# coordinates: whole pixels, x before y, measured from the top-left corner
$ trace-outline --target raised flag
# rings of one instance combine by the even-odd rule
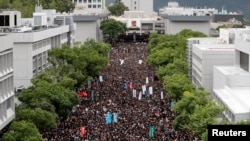
[[[91,94],[91,100],[94,101],[94,91],[92,89]]]
[[[142,60],[139,60],[139,64],[142,64]]]
[[[128,88],[128,82],[125,82],[124,87],[127,91]]]
[[[149,97],[150,96],[149,91],[150,90],[146,90],[145,94],[146,92],[146,97]]]
[[[146,84],[150,83],[149,82],[149,80],[147,76],[146,78]]]
[[[152,95],[153,93],[153,87],[151,85],[149,88],[149,94]]]
[[[129,88],[132,89],[133,89],[133,82],[131,80],[129,83]]]
[[[154,131],[155,133],[155,127],[154,126],[150,126],[149,135],[150,138],[154,138],[154,133],[155,135]]]
[[[136,97],[136,91],[137,90],[133,89],[133,97]]]
[[[117,113],[113,113],[113,122],[116,123],[118,122],[118,114]]]
[[[101,76],[99,76],[99,81],[102,82],[103,82],[103,77]]]
[[[106,117],[106,124],[111,124],[112,122],[112,116],[110,112],[107,112]]]
[[[146,90],[146,85],[142,85],[142,93],[145,94]]]
[[[91,80],[88,80],[87,84],[88,82],[88,88],[92,87],[91,86]]]
[[[84,137],[86,133],[86,129],[85,126],[82,126],[80,129],[81,137]]]
[[[162,90],[161,92],[161,100],[163,100],[164,99],[163,92]]]
[[[124,64],[124,60],[122,59],[120,59],[120,65],[123,65]]]
[[[138,100],[141,100],[142,96],[142,92],[140,91],[139,93]]]
[[[176,102],[172,99],[170,104],[171,106],[171,108],[173,108],[175,103]]]
[[[87,93],[83,91],[79,91],[78,94],[78,96],[85,97],[87,97]]]

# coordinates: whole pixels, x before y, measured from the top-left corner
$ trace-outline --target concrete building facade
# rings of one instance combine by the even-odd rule
[[[27,20],[25,25],[22,25],[14,27],[10,27],[5,31],[12,35],[13,45],[14,43],[13,50],[13,57],[14,79],[14,87],[16,91],[21,88],[25,88],[31,86],[31,79],[47,68],[48,64],[47,60],[48,56],[48,52],[51,48],[60,47],[63,45],[69,45],[73,46],[74,42],[74,34],[76,26],[73,22],[73,17],[69,15],[65,15],[59,14],[54,10],[43,10],[41,5],[37,5],[35,11],[33,14],[32,24],[28,22],[31,20]],[[17,21],[21,21],[19,18]]]
[[[48,57],[48,52],[51,48],[56,47],[60,47],[64,44],[66,45],[68,42],[67,34],[69,31],[69,26],[67,25],[62,25],[64,26],[60,26],[51,28],[46,28],[44,29],[40,28],[39,31],[24,32],[16,33],[11,33],[14,37],[14,50],[13,48],[14,56],[14,71],[15,69],[14,76],[14,82],[15,88],[22,87],[20,86],[26,87],[31,86],[31,79],[35,76],[37,75],[44,70],[45,70],[48,65],[47,59]]]
[[[124,4],[124,5],[128,7],[129,11],[144,11],[146,15],[150,16],[154,14],[153,6],[154,4],[153,5],[153,0],[121,0]]]
[[[0,10],[0,32],[8,32],[10,28],[15,27],[17,27],[21,25],[21,15],[20,11],[12,10]]]
[[[0,130],[1,130],[15,118],[15,104],[14,85],[14,78],[13,59],[13,43],[12,36],[8,34],[1,34],[0,32],[0,40],[1,44],[0,49]]]
[[[75,7],[74,11],[72,12],[75,14],[92,13],[92,14],[94,13],[98,14],[96,13],[105,13],[107,12],[106,7],[106,0],[72,0],[72,2],[76,4]]]
[[[194,31],[199,31],[207,35],[210,35],[210,23],[212,19],[212,15],[218,13],[218,10],[213,8],[199,8],[201,9],[190,7],[185,7],[179,6],[179,2],[168,2],[168,5],[164,7],[159,9],[159,13],[157,14],[162,17],[165,24],[165,33],[168,34],[176,34],[182,30],[185,29],[190,29]]]
[[[213,89],[213,66],[218,65],[222,65],[229,66],[234,64],[234,53],[235,53],[233,44],[207,44],[209,45],[201,44],[195,44],[193,47],[192,54],[193,58],[192,63],[192,81],[195,85],[199,87],[203,87],[206,90],[211,94]]]
[[[77,29],[75,32],[75,42],[78,42],[83,43],[87,40],[89,39],[93,39],[97,41],[102,41],[103,39],[102,33],[100,29],[100,24],[102,20],[107,19],[108,15],[109,14],[98,14],[96,15],[73,15],[73,19],[76,24],[77,28]]]
[[[249,70],[250,62],[249,58],[250,52],[250,28],[241,28],[235,29],[235,62],[233,66],[215,66],[213,71],[214,75],[213,76],[214,81],[213,86],[213,96],[216,102],[221,105],[225,105],[227,107],[223,113],[223,118],[224,118],[231,122],[238,122],[244,120],[250,119],[250,102],[249,104],[250,97],[249,92],[250,94],[250,74]]]

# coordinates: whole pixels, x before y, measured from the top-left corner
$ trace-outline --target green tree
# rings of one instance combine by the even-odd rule
[[[187,127],[190,121],[190,120],[189,116],[194,113],[195,106],[198,105],[202,104],[203,105],[207,103],[207,98],[206,100],[207,92],[203,91],[196,91],[188,92],[190,91],[186,91],[183,93],[183,97],[178,101],[176,103],[174,107],[174,110],[178,113],[179,113],[176,117],[173,122],[173,127],[178,130],[188,130],[188,127]]]
[[[9,130],[6,134],[5,132],[2,139],[4,141],[43,141],[42,135],[40,134],[38,129],[36,128],[35,124],[32,123],[27,121],[13,121],[10,126]]]
[[[92,48],[97,51],[99,55],[106,57],[108,57],[109,51],[110,53],[111,46],[112,45],[100,42],[96,42],[95,40],[91,39],[89,41],[88,39],[85,43],[84,41],[84,45],[89,47]]]
[[[173,127],[177,130],[182,130],[191,131],[195,133],[200,138],[204,138],[206,137],[207,127],[208,124],[213,124],[217,123],[216,119],[217,119],[218,114],[222,112],[223,108],[224,107],[218,106],[216,105],[212,99],[208,98],[208,92],[207,92],[203,90],[196,90],[191,92],[185,91],[182,98],[178,101],[176,103],[174,107],[174,112],[175,110],[178,114],[174,120],[173,123]]]
[[[108,10],[110,11],[111,15],[118,16],[120,16],[124,14],[124,11],[128,11],[128,6],[127,8],[121,0],[116,0],[114,4],[110,6],[108,6]]]
[[[103,20],[101,23],[100,29],[102,30],[102,34],[107,38],[106,41],[111,44],[114,44],[116,41],[118,36],[121,34],[125,33],[126,29],[125,23],[124,25],[122,22],[114,20],[115,19],[105,19],[107,20]]]
[[[164,88],[168,91],[167,95],[168,97],[172,97],[178,100],[182,98],[183,93],[186,91],[191,91],[195,90],[195,86],[193,85],[191,81],[187,76],[188,75],[182,74],[174,74],[170,76],[165,76],[163,79]]]
[[[57,124],[56,121],[56,115],[49,112],[41,109],[40,108],[37,108],[33,109],[20,109],[16,110],[16,114],[17,120],[23,120],[31,122],[35,124],[37,128],[44,131],[49,130],[55,128]]]
[[[168,64],[161,67],[157,70],[157,74],[160,80],[163,80],[161,79],[165,76],[170,76],[174,74],[186,74],[188,73],[188,69],[187,62],[185,60],[177,58],[178,59],[174,59],[173,63],[168,63]]]
[[[185,41],[187,38],[198,37],[208,37],[203,33],[198,31],[194,31],[190,29],[184,29],[178,33],[177,36],[180,36],[185,38]]]
[[[157,46],[160,44],[165,42],[174,41],[176,40],[176,36],[174,35],[167,34],[165,35],[161,35],[157,33],[151,33],[149,37],[149,41],[147,45],[147,49],[149,52],[150,54],[151,52],[151,50],[157,48],[161,46]]]
[[[160,66],[167,65],[169,63],[173,62],[174,58],[174,52],[172,48],[170,48],[166,47],[166,44],[161,44],[158,46],[163,46],[163,48],[161,49],[152,49],[152,53],[148,56],[146,62],[148,63],[146,64],[151,64],[156,66]]]
[[[5,9],[10,8],[10,0],[0,0],[0,9]]]
[[[62,80],[63,76],[66,76],[74,80],[76,80],[76,83],[74,87],[81,87],[85,85],[86,85],[87,80],[95,76],[99,75],[100,72],[107,66],[108,60],[108,53],[110,49],[110,45],[103,43],[98,43],[93,41],[89,41],[79,47],[75,47],[71,48],[67,46],[63,46],[62,48],[55,48],[49,51],[49,61],[52,65],[52,67],[48,69],[50,73],[53,74],[54,78],[58,83]]]
[[[201,134],[202,135],[207,132],[207,125],[213,124],[217,123],[217,118],[220,112],[221,114],[222,110],[222,107],[217,106],[211,99],[207,104],[203,106],[204,105],[199,105],[197,104],[194,109],[194,113],[190,115],[190,122],[188,126],[188,129],[192,131],[201,138]]]
[[[60,13],[64,12],[68,13],[73,11],[75,7],[75,4],[71,1],[73,0],[56,0],[56,7],[54,7],[57,11],[62,12]]]
[[[25,103],[28,107],[32,108],[36,108],[38,107],[44,110],[55,110],[56,114],[60,117],[66,118],[71,110],[79,101],[77,94],[73,91],[64,87],[57,83],[51,83],[34,77],[33,82],[33,86],[30,87],[26,89],[24,89],[18,98],[21,102]],[[40,100],[41,102],[42,100],[45,105],[41,105]],[[54,111],[49,111],[53,113]]]

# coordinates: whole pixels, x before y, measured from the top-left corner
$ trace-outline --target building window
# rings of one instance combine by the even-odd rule
[[[134,4],[136,4],[136,1],[134,1]]]
[[[82,0],[79,0],[79,3],[82,3]]]
[[[96,5],[93,5],[93,8],[96,8]]]
[[[0,73],[3,73],[4,68],[3,57],[4,56],[0,56]]]
[[[11,107],[11,99],[10,97],[7,101],[7,109],[10,109]]]
[[[92,4],[91,6],[89,3],[88,8],[92,8]]]
[[[98,4],[98,8],[101,8],[101,6],[102,5]]]
[[[97,0],[93,0],[93,3],[96,3]]]
[[[0,26],[10,26],[9,23],[10,25],[9,20],[9,15],[1,15],[0,18]]]
[[[14,25],[17,26],[17,15],[14,15]]]
[[[84,0],[83,3],[87,3],[87,0]]]
[[[74,0],[74,3],[77,3],[77,0]]]
[[[88,0],[88,3],[92,3],[92,0]]]
[[[101,0],[98,0],[98,2],[101,2]]]
[[[245,53],[241,52],[240,53],[240,67],[246,71],[250,72],[249,71],[249,55]]]

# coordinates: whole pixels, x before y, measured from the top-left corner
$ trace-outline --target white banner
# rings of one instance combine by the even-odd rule
[[[164,99],[163,92],[162,90],[161,92],[161,100],[163,100]]]
[[[137,90],[133,89],[133,97],[137,98],[136,97],[136,91]]]
[[[142,85],[142,93],[145,94],[146,90],[146,85]]]
[[[151,85],[149,88],[149,94],[152,95],[153,93],[153,87]]]
[[[139,93],[138,100],[141,100],[142,96],[141,90]]]
[[[139,64],[142,64],[142,60],[139,60]]]

